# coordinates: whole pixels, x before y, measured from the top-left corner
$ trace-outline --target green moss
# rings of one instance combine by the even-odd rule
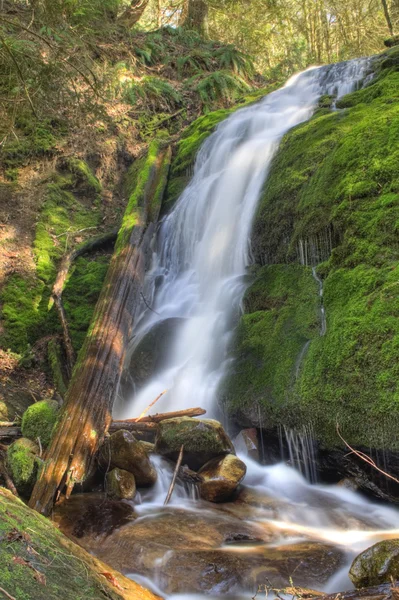
[[[54,281],[60,259],[73,243],[75,233],[83,229],[98,226],[101,218],[100,212],[95,206],[89,207],[83,204],[79,199],[66,189],[70,184],[70,178],[55,175],[52,181],[47,185],[36,226],[33,248],[36,266],[34,271],[24,275],[16,274],[11,276],[1,292],[2,312],[4,331],[0,337],[1,346],[17,352],[24,352],[29,344],[33,345],[37,338],[60,331],[55,311],[49,311],[52,305],[50,301],[51,287]]]
[[[61,350],[60,345],[55,339],[49,340],[48,349],[48,361],[50,366],[52,378],[55,386],[59,394],[63,397],[65,396],[67,389],[67,384],[64,376],[63,367],[63,359]]]
[[[31,439],[21,438],[12,443],[7,450],[7,465],[14,483],[19,493],[23,495],[29,495],[36,480],[39,463],[37,457],[39,450],[38,446]]]
[[[290,401],[296,379],[296,370],[300,368],[300,358],[306,344],[312,339],[318,336],[320,324],[318,288],[309,268],[293,265],[272,265],[259,269],[256,280],[247,291],[244,301],[246,312],[240,322],[233,350],[234,361],[233,371],[227,381],[224,393],[228,400],[228,410],[233,413],[240,412],[246,407],[250,410],[254,403],[262,406],[263,414],[269,426],[276,424],[274,413]]]
[[[58,407],[57,401],[49,400],[42,400],[31,405],[24,413],[22,419],[22,432],[25,437],[35,442],[39,438],[43,447],[47,447],[49,445],[53,428],[57,419]]]
[[[80,159],[72,157],[67,160],[67,166],[70,171],[75,175],[79,184],[80,184],[90,192],[91,191],[97,194],[101,193],[102,189],[102,185],[92,171],[86,162]]]
[[[2,164],[9,170],[13,170],[25,164],[32,158],[53,154],[58,144],[65,133],[65,127],[63,123],[46,119],[38,121],[30,115],[20,115],[17,119],[15,124],[18,135],[8,138],[3,147],[2,156]]]
[[[63,301],[73,346],[76,352],[81,348],[89,326],[94,310],[95,305],[99,297],[108,268],[110,257],[106,255],[97,256],[95,260],[85,257],[81,257],[76,260],[71,271],[63,293]]]
[[[317,270],[324,281],[324,301],[327,318],[327,333],[324,337],[313,336],[294,387],[285,372],[288,363],[283,348],[286,343],[295,347],[297,331],[287,331],[288,341],[281,333],[281,350],[275,343],[274,335],[278,328],[280,312],[275,310],[277,321],[272,323],[270,308],[244,316],[239,331],[239,348],[256,347],[257,368],[265,373],[265,383],[278,379],[270,388],[279,392],[260,391],[252,386],[250,374],[244,373],[250,385],[245,398],[247,406],[259,400],[266,420],[272,412],[275,422],[305,423],[312,422],[318,439],[328,447],[339,443],[336,433],[337,419],[348,443],[367,446],[399,448],[396,432],[399,419],[398,359],[399,337],[398,268],[399,242],[399,177],[397,167],[399,159],[399,75],[391,55],[390,64],[384,66],[385,54],[375,80],[365,88],[339,101],[345,110],[317,116],[290,131],[283,140],[275,158],[255,219],[253,239],[254,253],[258,263],[283,265],[297,262],[300,244],[315,247],[320,256],[312,260],[324,261]],[[238,393],[229,393],[227,403],[239,404]],[[269,355],[270,335],[276,356]],[[275,399],[284,398],[285,404],[276,404]],[[271,301],[272,297],[266,288],[266,301]],[[254,381],[260,380],[253,366]]]
[[[0,577],[1,585],[16,600],[60,600],[98,600],[103,597],[112,600],[118,600],[122,598],[116,587],[112,587],[99,572],[99,565],[85,552],[65,537],[50,521],[31,510],[6,490],[0,487],[0,537],[1,541],[0,564]],[[146,595],[138,587],[137,598],[142,598]]]

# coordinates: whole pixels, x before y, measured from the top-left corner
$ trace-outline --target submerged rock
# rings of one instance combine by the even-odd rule
[[[201,498],[211,502],[223,502],[229,500],[246,474],[246,466],[241,460],[234,455],[230,454],[225,456],[212,459],[200,469],[199,474],[202,478],[199,488]]]
[[[354,559],[349,572],[349,576],[355,587],[359,588],[377,585],[399,579],[399,539],[393,539],[380,542],[367,549]]]
[[[191,468],[195,470],[200,468],[211,459],[222,455],[231,454],[235,454],[235,450],[231,441],[218,421],[209,419],[201,419],[186,417],[163,420],[159,425],[157,436],[155,442],[155,452],[166,457],[176,460],[182,445],[184,445],[184,449],[183,464],[187,464]]]
[[[136,494],[136,482],[133,474],[125,470],[117,468],[115,468],[106,474],[106,487],[107,495],[115,499],[124,499],[129,500],[133,499]]]
[[[133,474],[138,487],[144,487],[153,485],[157,479],[157,473],[150,461],[144,447],[140,441],[136,440],[132,433],[125,430],[119,430],[106,439],[100,451],[100,464],[107,468],[118,468],[129,472]]]
[[[251,428],[242,430],[236,437],[234,441],[234,445],[238,453],[242,453],[248,456],[254,460],[259,462],[259,449],[258,436],[256,428]]]

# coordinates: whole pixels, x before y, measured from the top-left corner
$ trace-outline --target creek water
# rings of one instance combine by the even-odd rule
[[[152,267],[146,278],[142,311],[137,322],[131,348],[132,352],[152,329],[168,319],[174,319],[175,326],[172,342],[166,350],[161,367],[144,386],[137,387],[132,397],[119,403],[115,412],[119,418],[136,416],[141,413],[160,392],[168,390],[157,404],[157,412],[187,408],[188,404],[205,408],[208,416],[216,415],[217,391],[229,365],[229,344],[240,313],[240,306],[247,283],[245,276],[247,267],[251,264],[250,237],[254,213],[273,158],[283,135],[292,127],[310,118],[321,95],[330,94],[340,97],[356,88],[366,75],[369,63],[364,59],[330,66],[310,69],[291,78],[285,86],[252,106],[239,110],[219,125],[216,130],[204,143],[197,156],[191,181],[170,213],[161,223],[154,251]],[[308,585],[331,592],[349,588],[348,567],[355,554],[378,540],[399,535],[399,513],[396,509],[373,503],[344,487],[312,484],[294,468],[283,463],[272,466],[259,465],[246,456],[247,474],[244,481],[246,493],[255,493],[258,499],[236,515],[238,520],[273,532],[272,539],[262,544],[270,549],[287,547],[287,558],[295,545],[310,540],[336,549],[341,558],[322,583],[309,576]],[[171,477],[172,467],[160,458],[152,458],[160,476],[154,488],[141,493],[141,502],[134,510],[148,523],[173,510],[203,515],[234,513],[237,507],[213,507],[197,499],[195,488],[176,487],[170,508],[162,506]],[[175,550],[171,542],[170,550],[153,560],[153,568],[131,576],[161,592],[168,588],[164,581]],[[199,588],[208,597],[250,598],[256,590],[240,585],[219,585]],[[303,455],[310,447],[308,442],[287,435],[291,450],[291,465],[303,464]],[[223,552],[247,555],[257,552],[256,546],[233,544],[222,548]],[[170,598],[198,599],[198,589],[187,589],[184,593]],[[326,318],[322,307],[320,335],[326,334]],[[322,302],[322,283],[313,269],[313,275],[318,283]],[[314,472],[304,470],[304,475],[314,480]]]

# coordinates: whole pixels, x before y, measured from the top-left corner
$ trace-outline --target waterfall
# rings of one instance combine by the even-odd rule
[[[234,327],[240,315],[240,305],[246,286],[244,275],[251,260],[249,243],[254,213],[273,158],[283,135],[294,126],[310,118],[321,95],[330,94],[339,97],[353,90],[364,78],[369,62],[362,59],[308,70],[291,78],[283,88],[270,94],[258,103],[237,111],[219,125],[216,130],[204,143],[197,156],[192,179],[172,211],[162,222],[156,243],[152,267],[146,278],[144,296],[152,311],[144,304],[136,324],[133,348],[156,325],[167,319],[179,318],[172,342],[167,349],[162,368],[131,398],[120,403],[116,411],[121,418],[140,414],[163,390],[169,390],[157,404],[157,411],[176,410],[200,405],[211,415],[215,413],[217,391],[229,363],[228,349]]]

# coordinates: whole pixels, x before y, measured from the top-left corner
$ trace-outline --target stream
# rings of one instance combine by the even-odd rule
[[[162,506],[175,466],[156,455],[151,459],[158,472],[158,480],[154,488],[141,491],[133,503],[127,503],[129,515],[109,531],[82,534],[84,545],[115,567],[168,599],[225,598],[251,598],[266,585],[281,588],[291,583],[329,592],[351,589],[348,570],[354,556],[380,539],[399,536],[399,513],[396,509],[369,501],[344,485],[323,485],[315,483],[315,475],[310,469],[299,472],[294,465],[306,464],[306,453],[312,443],[299,441],[286,432],[290,453],[289,464],[261,465],[246,455],[241,456],[248,469],[241,489],[233,502],[215,505],[199,500],[194,485],[177,485],[170,506]],[[251,262],[250,239],[254,213],[273,158],[283,135],[292,127],[310,118],[322,94],[333,94],[339,98],[356,88],[365,77],[369,64],[367,60],[356,60],[325,67],[313,68],[291,78],[283,88],[265,97],[262,101],[236,112],[220,124],[198,153],[191,181],[171,212],[161,223],[154,250],[152,267],[146,278],[143,304],[130,349],[131,355],[147,334],[169,320],[172,328],[172,340],[160,362],[161,366],[147,381],[137,384],[131,398],[120,399],[115,411],[117,419],[139,415],[162,390],[168,390],[157,404],[157,411],[162,412],[200,406],[207,410],[207,417],[218,417],[217,399],[218,389],[230,363],[229,347],[247,283],[246,271]],[[326,315],[321,304],[321,336],[327,331]],[[318,285],[321,303],[323,287],[314,267],[313,275]]]

